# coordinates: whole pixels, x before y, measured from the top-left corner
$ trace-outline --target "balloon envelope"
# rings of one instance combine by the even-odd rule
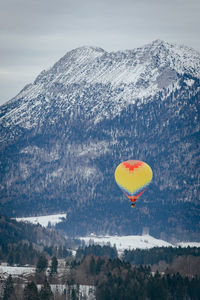
[[[130,160],[120,163],[115,171],[115,178],[116,182],[118,185],[127,196],[131,199],[131,197],[136,196],[140,196],[152,180],[153,174],[152,170],[149,165],[144,162],[137,160]]]

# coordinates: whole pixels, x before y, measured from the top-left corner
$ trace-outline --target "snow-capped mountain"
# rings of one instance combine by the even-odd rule
[[[86,47],[82,47],[71,51],[63,57],[48,71],[42,71],[33,84],[27,85],[9,104],[18,102],[18,107],[3,116],[2,121],[9,126],[11,123],[28,129],[33,128],[43,121],[44,122],[46,117],[40,109],[45,108],[46,114],[52,107],[52,101],[57,102],[57,106],[60,106],[60,110],[65,112],[72,108],[77,109],[78,105],[86,105],[90,109],[92,108],[91,112],[95,114],[95,119],[100,120],[106,116],[114,116],[124,109],[129,104],[142,104],[165,89],[167,94],[180,88],[180,76],[186,74],[190,77],[200,78],[200,68],[199,53],[194,50],[184,46],[177,46],[158,40],[144,47],[133,50],[114,52],[109,53],[100,48]],[[96,98],[99,88],[101,93],[102,86],[107,88],[109,92],[109,101],[103,101],[102,97]],[[187,78],[184,83],[189,87],[193,86],[194,82],[191,78]],[[91,89],[91,85],[95,87],[97,94],[93,93],[88,98],[87,91]]]
[[[13,99],[1,107],[1,171],[3,175],[1,181],[1,210],[13,216],[19,215],[45,212],[52,213],[66,211],[68,215],[67,232],[78,234],[93,232],[94,228],[98,232],[137,234],[146,226],[155,231],[154,235],[167,232],[171,234],[175,228],[175,235],[191,232],[196,236],[200,231],[199,215],[196,210],[199,203],[199,106],[200,54],[194,50],[183,46],[179,46],[156,40],[150,44],[137,49],[109,53],[100,48],[82,47],[69,52],[47,71],[42,71],[33,84],[29,84]],[[153,183],[137,205],[137,210],[131,211],[128,203],[115,185],[113,175],[115,167],[122,161],[129,158],[140,159],[150,164],[154,172]]]

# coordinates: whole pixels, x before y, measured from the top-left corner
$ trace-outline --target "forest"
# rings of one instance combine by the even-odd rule
[[[43,247],[42,251],[35,250],[33,244],[20,249],[19,245],[14,250],[24,251],[23,256],[32,257],[35,268],[35,273],[29,275],[23,285],[19,280],[11,275],[4,281],[2,288],[2,300],[10,299],[37,300],[54,299],[53,287],[56,285],[63,285],[62,293],[56,295],[56,300],[69,299],[87,299],[80,296],[80,285],[86,285],[95,287],[95,299],[100,300],[117,299],[115,300],[148,299],[178,299],[185,299],[198,300],[200,293],[200,249],[195,247],[181,248],[154,248],[147,250],[125,250],[122,257],[118,258],[116,247],[94,245],[79,247],[76,252],[75,257],[66,247]],[[161,262],[165,265],[165,270],[161,272],[159,269]],[[185,265],[190,262],[190,269],[185,270]],[[10,257],[6,262],[11,265]],[[64,266],[59,263],[64,261]],[[195,264],[191,263],[194,259]]]

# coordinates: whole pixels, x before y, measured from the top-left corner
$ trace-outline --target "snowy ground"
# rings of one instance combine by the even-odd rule
[[[71,291],[73,289],[74,289],[77,291],[78,288],[79,299],[95,300],[95,287],[90,285],[78,285],[80,286],[74,285],[75,286],[70,286]],[[62,295],[66,290],[66,294],[68,294],[68,292],[69,286],[68,286],[64,284],[51,284],[51,289],[54,295],[54,299],[56,299],[57,294],[60,295]],[[37,285],[39,291],[41,289],[42,285]]]
[[[13,277],[24,276],[32,274],[36,273],[35,272],[35,267],[20,267],[8,266],[4,266],[0,265],[0,276],[7,279],[8,275],[12,275]]]
[[[88,246],[91,243],[102,245],[109,245],[113,246],[115,245],[120,255],[125,249],[137,249],[135,248],[144,249],[149,249],[155,247],[165,247],[174,246],[189,247],[187,246],[194,247],[200,247],[200,242],[183,242],[173,245],[167,242],[153,237],[149,235],[135,236],[96,236],[92,234],[89,236],[79,238],[85,241]],[[35,224],[39,224],[45,227],[49,224],[54,225],[62,221],[63,218],[66,219],[66,214],[57,214],[51,215],[34,217],[20,218],[16,218],[17,221],[22,221],[29,222]]]
[[[168,247],[173,246],[173,245],[165,241],[157,239],[149,235],[137,236],[100,236],[90,235],[92,236],[85,237],[81,237],[80,239],[85,241],[87,245],[92,244],[107,245],[116,246],[117,249],[120,255],[126,249],[130,249],[130,250],[139,248],[140,249],[149,249],[155,247]]]
[[[185,247],[189,247],[187,246],[192,247],[196,247],[200,248],[200,242],[180,242],[182,243],[178,243],[177,246]]]
[[[155,238],[149,235],[137,236],[99,236],[91,235],[87,237],[81,237],[80,239],[85,241],[87,246],[88,245],[92,244],[107,245],[116,246],[116,247],[118,251],[119,255],[121,255],[125,249],[149,249],[155,247],[179,247],[177,246],[186,247],[200,247],[200,242],[192,242],[184,242],[174,245],[165,241],[158,239]]]
[[[25,279],[27,275],[34,274],[35,272],[35,267],[24,267],[4,266],[0,265],[0,276],[1,280],[6,280],[6,278],[10,275],[12,275],[12,278],[18,278]],[[79,285],[79,299],[95,300],[95,288],[94,286],[84,285]],[[69,287],[67,285],[63,284],[51,284],[51,289],[54,294],[55,300],[58,294],[62,295]],[[23,283],[19,284],[23,290],[24,289],[26,284],[26,279]],[[38,284],[37,286],[39,290],[41,289],[42,285]],[[77,285],[70,287],[76,289],[77,291]],[[2,295],[2,290],[0,290],[0,299]]]
[[[44,227],[47,227],[50,223],[53,226],[62,221],[63,218],[66,219],[66,214],[54,214],[56,215],[52,215],[42,216],[32,217],[16,218],[17,221],[22,221],[31,223],[35,224],[39,224],[38,223]]]

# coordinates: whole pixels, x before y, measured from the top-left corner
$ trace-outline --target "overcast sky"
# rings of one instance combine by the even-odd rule
[[[186,45],[200,51],[200,0],[53,0],[0,0],[0,105],[13,97],[28,83],[33,82],[35,78],[43,69],[47,69],[51,66],[67,52],[77,47],[85,45],[100,47],[107,51],[130,49],[142,46],[156,39],[161,39],[169,42]]]

